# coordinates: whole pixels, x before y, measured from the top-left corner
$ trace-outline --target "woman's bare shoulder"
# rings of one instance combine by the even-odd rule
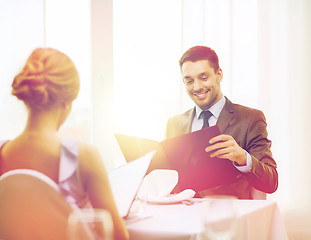
[[[78,142],[79,155],[83,156],[87,155],[85,156],[93,155],[91,156],[99,154],[99,152],[95,145],[84,142]]]
[[[82,166],[84,169],[92,171],[97,170],[104,168],[104,165],[102,160],[101,155],[99,151],[96,146],[88,143],[82,142],[78,142],[78,155],[80,166]]]

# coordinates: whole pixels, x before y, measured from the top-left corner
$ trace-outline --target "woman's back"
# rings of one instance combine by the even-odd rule
[[[48,176],[57,184],[58,184],[63,196],[68,203],[76,205],[79,207],[91,207],[91,204],[88,198],[85,185],[85,174],[80,175],[80,171],[84,174],[84,166],[79,166],[79,150],[78,143],[75,139],[65,138],[60,140],[57,136],[46,137],[42,135],[38,134],[24,132],[21,136],[16,139],[6,142],[1,150],[1,144],[0,145],[0,156],[2,169],[0,175],[7,171],[15,169],[29,169],[36,170]],[[84,161],[80,159],[81,162],[86,162],[84,159]]]
[[[57,184],[58,182],[60,158],[61,147],[61,143],[60,139],[56,136],[51,134],[50,135],[46,135],[38,133],[31,133],[25,132],[15,139],[6,143],[1,150],[0,154],[1,164],[0,163],[1,169],[0,175],[9,170],[20,168],[33,169],[41,172],[53,179]]]

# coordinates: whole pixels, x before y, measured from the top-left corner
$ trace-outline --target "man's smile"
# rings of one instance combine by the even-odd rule
[[[208,90],[201,92],[197,93],[193,93],[194,97],[195,95],[197,99],[198,98],[200,100],[206,99],[205,98],[206,96],[209,91],[210,90]]]

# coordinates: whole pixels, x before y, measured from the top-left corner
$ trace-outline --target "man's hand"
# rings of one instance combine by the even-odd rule
[[[246,164],[246,154],[244,150],[238,145],[232,136],[222,134],[224,135],[219,135],[211,139],[210,139],[209,143],[212,144],[210,146],[206,147],[205,151],[208,152],[215,150],[210,156],[212,157],[216,157],[224,159],[229,159],[229,160],[237,163],[237,164],[242,166]]]

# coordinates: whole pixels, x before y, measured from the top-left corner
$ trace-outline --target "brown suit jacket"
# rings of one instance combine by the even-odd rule
[[[217,124],[222,134],[231,135],[239,145],[251,155],[252,161],[252,167],[251,172],[238,174],[236,180],[230,184],[221,185],[214,188],[203,191],[200,195],[233,195],[241,199],[252,199],[252,189],[254,188],[266,193],[272,193],[277,190],[278,182],[278,174],[276,168],[276,163],[274,160],[270,149],[271,145],[271,141],[267,139],[266,120],[264,115],[261,111],[236,104],[233,104],[230,100],[226,98],[226,103],[218,119]],[[190,132],[194,115],[194,108],[182,114],[173,117],[168,120],[166,134],[166,138],[170,138]]]

